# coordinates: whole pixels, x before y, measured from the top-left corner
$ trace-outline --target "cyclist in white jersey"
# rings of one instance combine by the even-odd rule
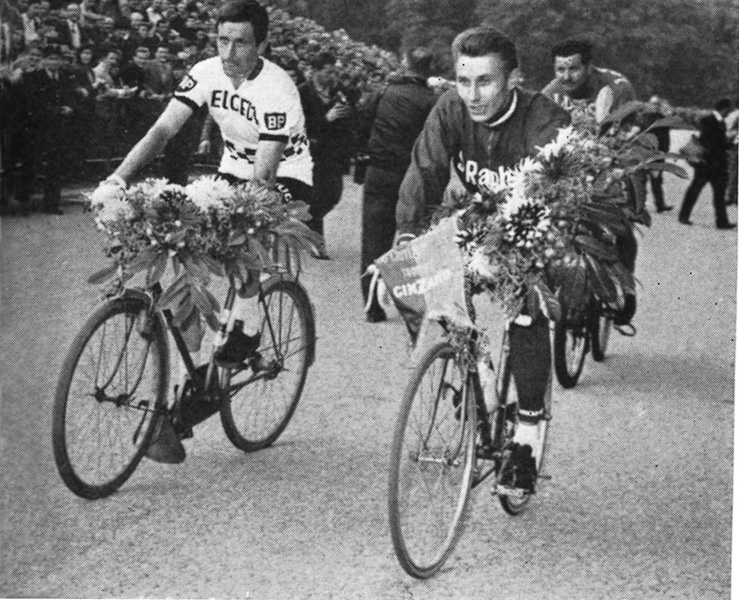
[[[207,104],[210,115],[220,127],[224,143],[224,152],[218,173],[230,182],[258,179],[280,188],[284,193],[309,203],[312,189],[312,163],[299,93],[290,76],[278,66],[262,57],[266,49],[269,19],[266,9],[254,0],[230,0],[219,9],[217,20],[217,36],[218,56],[197,63],[179,84],[174,96],[154,125],[133,148],[113,174],[100,185],[93,195],[94,203],[119,193],[138,172],[162,152],[168,142],[182,127],[197,108]],[[233,315],[234,323],[226,343],[216,353],[216,359],[222,366],[234,366],[246,360],[259,346],[259,334],[247,335],[243,330],[244,320],[256,312],[252,302],[241,298],[234,306]],[[257,331],[255,322],[250,329]]]

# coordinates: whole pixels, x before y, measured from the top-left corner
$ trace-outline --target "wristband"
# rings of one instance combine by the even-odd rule
[[[115,174],[113,174],[103,181],[103,183],[113,183],[122,189],[126,189],[127,185],[123,178]]]
[[[396,241],[396,244],[407,243],[411,241],[417,237],[417,236],[411,233],[404,233],[399,235]]]

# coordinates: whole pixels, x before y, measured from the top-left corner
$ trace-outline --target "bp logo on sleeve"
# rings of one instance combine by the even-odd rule
[[[265,123],[268,130],[278,130],[284,128],[286,123],[286,113],[265,113]]]
[[[177,90],[179,92],[186,92],[192,90],[196,86],[197,82],[188,74],[186,74],[178,85]]]

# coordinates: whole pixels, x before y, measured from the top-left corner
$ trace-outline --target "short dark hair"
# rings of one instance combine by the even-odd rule
[[[405,53],[408,63],[408,68],[412,71],[420,75],[428,77],[431,71],[431,67],[434,57],[432,52],[429,48],[421,46],[408,49]]]
[[[732,106],[731,100],[728,98],[721,98],[715,103],[714,108],[717,111],[730,110]]]
[[[223,22],[243,23],[247,22],[252,24],[255,40],[258,45],[267,39],[269,24],[269,18],[266,9],[260,4],[254,0],[228,0],[218,11],[216,22],[218,26]]]
[[[583,64],[589,63],[592,59],[592,44],[589,40],[581,38],[576,39],[569,39],[554,46],[552,50],[552,57],[553,61],[557,57],[567,57],[576,55],[580,55]]]
[[[494,27],[485,24],[462,31],[452,42],[452,51],[455,61],[461,55],[473,57],[485,56],[489,54],[499,54],[508,72],[518,67],[518,60],[515,45],[507,36]]]
[[[48,44],[44,50],[44,57],[47,57],[55,55],[61,57],[62,55],[61,47],[56,44]]]
[[[329,65],[333,66],[336,62],[336,56],[332,52],[328,51],[322,51],[311,60],[311,66],[316,70],[320,70]]]

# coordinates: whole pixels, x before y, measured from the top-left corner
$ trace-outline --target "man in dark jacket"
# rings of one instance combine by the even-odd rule
[[[494,186],[499,180],[499,169],[513,167],[524,158],[535,154],[538,148],[555,139],[559,130],[570,122],[569,114],[545,95],[520,90],[512,84],[518,64],[515,46],[506,36],[491,27],[481,26],[461,32],[452,44],[456,75],[456,89],[446,92],[434,106],[414,146],[409,167],[401,185],[396,217],[400,244],[423,231],[427,208],[439,202],[450,179],[450,161],[465,188],[472,193]],[[504,486],[533,491],[546,427],[544,400],[551,378],[550,370],[551,358],[548,321],[540,313],[534,320],[530,315],[516,320],[510,330],[511,369],[518,393],[519,415],[511,458],[500,478]]]
[[[724,198],[728,179],[728,169],[727,154],[731,147],[730,143],[727,138],[727,133],[724,119],[731,110],[731,102],[727,99],[721,99],[715,105],[712,113],[701,118],[699,122],[699,142],[704,148],[703,158],[701,162],[694,164],[694,172],[693,179],[687,189],[684,197],[679,216],[679,222],[686,225],[691,225],[690,214],[705,184],[710,183],[713,189],[713,201],[717,229],[731,229],[736,226],[729,222]]]
[[[25,74],[22,83],[22,92],[27,112],[26,127],[22,134],[26,137],[27,143],[24,158],[24,174],[19,186],[17,200],[28,208],[30,195],[39,164],[45,162],[43,173],[45,177],[43,204],[43,211],[53,214],[63,214],[59,206],[61,195],[61,180],[69,147],[71,119],[78,101],[73,81],[60,72],[62,57],[58,47],[50,46],[46,51],[45,60],[41,69]]]
[[[404,72],[390,78],[386,87],[369,100],[367,108],[367,120],[372,122],[368,145],[369,163],[365,181],[363,200],[361,274],[379,257],[391,248],[396,227],[395,212],[399,189],[408,166],[413,145],[424,123],[436,100],[436,95],[427,84],[433,55],[427,48],[417,47],[404,54],[403,63]],[[376,291],[370,289],[370,279],[365,275],[362,279],[362,290],[366,307],[367,320],[371,322],[384,321],[386,316],[378,301]]]
[[[339,87],[335,71],[336,57],[329,52],[321,52],[313,63],[314,71],[308,81],[299,87],[306,123],[306,131],[309,138],[314,165],[313,170],[313,197],[310,208],[312,218],[307,225],[323,237],[324,233],[323,219],[340,201],[343,190],[343,176],[348,170],[352,146],[353,122],[356,117],[356,110],[344,91]],[[314,250],[315,257],[321,259],[329,259],[324,244]]]

